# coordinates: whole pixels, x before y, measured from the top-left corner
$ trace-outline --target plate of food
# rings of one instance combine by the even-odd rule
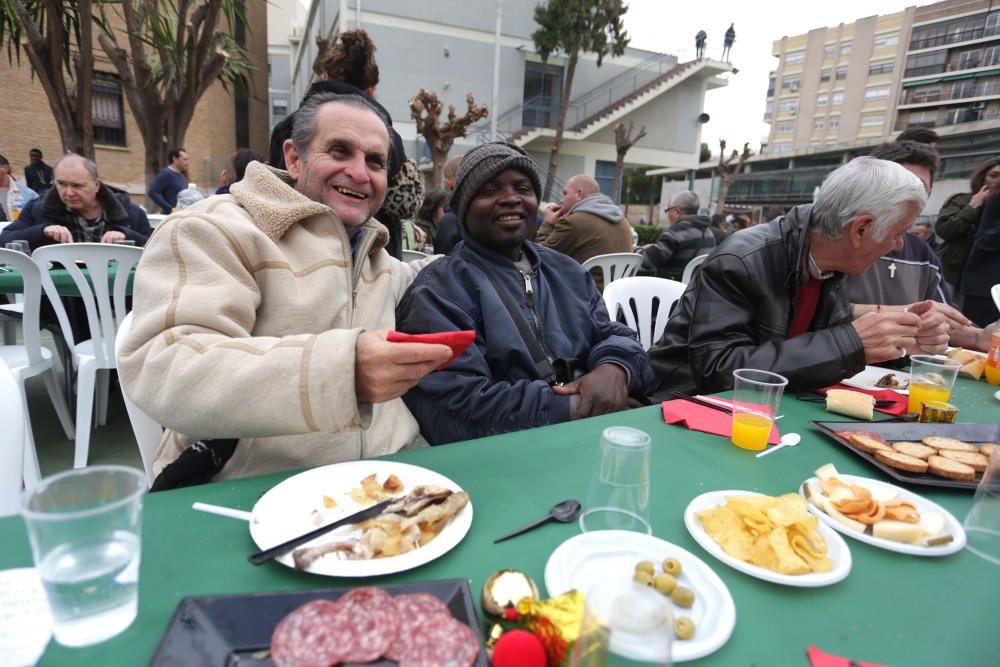
[[[804,481],[799,491],[807,501],[821,512],[817,514],[821,521],[835,530],[854,539],[891,551],[918,556],[946,556],[960,551],[966,545],[966,536],[961,523],[945,509],[921,496],[888,483],[851,475],[840,474],[832,464],[826,464],[815,471],[816,476]]]
[[[397,499],[381,514],[362,523],[341,527],[275,559],[286,566],[320,575],[344,577],[368,577],[405,571],[434,560],[454,548],[464,537],[471,526],[473,509],[467,493],[447,477],[421,467],[390,461],[363,460],[320,467],[290,477],[266,492],[254,506],[249,524],[252,540],[264,550],[389,498]]]
[[[967,422],[954,424],[905,422],[828,422],[812,421],[814,425],[836,442],[854,453],[896,480],[907,483],[974,490],[982,476],[991,454],[1000,447],[1000,423],[977,423]]]
[[[380,667],[410,661],[425,663],[488,666],[469,585],[466,580],[448,580],[358,588],[329,588],[317,590],[188,597],[181,600],[150,662],[151,667],[186,665],[229,665],[268,666],[276,664],[332,664],[364,662]],[[321,624],[323,632],[310,631]]]
[[[627,577],[635,575],[642,562],[641,570],[652,569],[657,590],[670,596],[674,608],[675,628],[680,617],[687,618],[693,634],[685,639],[675,636],[671,651],[672,662],[689,661],[709,655],[725,644],[731,635],[735,624],[735,605],[728,589],[715,572],[697,556],[680,547],[650,535],[629,531],[612,531],[584,532],[562,543],[550,556],[545,567],[545,584],[549,596],[554,597],[575,589],[585,594],[593,585],[610,577]],[[642,646],[612,644],[611,651],[632,659],[643,659]],[[682,637],[689,626],[683,624],[678,631]],[[685,599],[689,591],[691,600]]]
[[[724,490],[701,494],[690,502],[684,513],[685,524],[692,537],[713,556],[738,571],[769,582],[796,587],[820,587],[834,584],[846,578],[850,572],[852,560],[847,544],[836,532],[820,522],[802,497],[794,492],[775,497],[744,490]]]
[[[909,373],[876,366],[867,366],[864,370],[849,378],[842,380],[841,383],[845,385],[874,391],[886,389],[890,389],[900,394],[907,395],[910,378]]]

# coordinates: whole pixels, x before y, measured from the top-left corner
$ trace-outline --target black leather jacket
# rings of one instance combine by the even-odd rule
[[[733,389],[732,371],[744,367],[779,373],[789,379],[789,389],[825,387],[864,369],[866,361],[861,341],[851,323],[853,310],[842,287],[844,276],[840,273],[824,282],[810,331],[786,341],[786,335],[794,319],[795,293],[807,276],[803,269],[808,258],[810,205],[796,207],[786,215],[767,224],[755,226],[734,234],[702,265],[677,304],[661,340],[649,352],[660,385],[656,399],[667,398],[666,391],[718,392]]]
[[[705,216],[693,215],[685,215],[661,234],[657,241],[643,252],[644,263],[646,267],[655,269],[658,277],[681,281],[684,270],[688,263],[697,256],[711,252],[716,246],[716,236],[712,233],[709,219]]]

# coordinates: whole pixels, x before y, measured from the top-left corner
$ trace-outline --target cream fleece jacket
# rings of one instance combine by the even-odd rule
[[[286,173],[253,162],[229,195],[212,196],[166,219],[147,243],[135,280],[133,328],[120,353],[119,366],[122,382],[135,403],[167,428],[153,467],[156,475],[196,439],[240,437],[235,453],[215,479],[236,478],[388,454],[408,445],[418,434],[417,424],[400,399],[374,405],[358,402],[355,391],[355,343],[362,330],[395,328],[394,308],[423,263],[403,264],[384,251],[389,232],[374,219],[366,222],[353,264],[348,235],[333,210],[294,191]]]

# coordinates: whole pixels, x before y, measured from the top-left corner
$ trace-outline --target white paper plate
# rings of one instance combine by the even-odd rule
[[[994,398],[1000,401],[1000,391],[998,391],[994,394]]]
[[[820,587],[834,584],[846,578],[850,572],[852,562],[849,549],[845,542],[837,533],[821,523],[817,530],[827,543],[832,564],[832,570],[824,573],[811,573],[799,575],[780,574],[771,570],[742,561],[727,554],[722,548],[704,529],[696,513],[709,508],[726,503],[726,496],[759,496],[764,494],[739,490],[724,490],[705,493],[692,500],[687,507],[684,514],[685,525],[694,539],[713,556],[733,568],[751,576],[774,583],[796,587]]]
[[[896,493],[896,498],[912,503],[921,515],[937,513],[945,517],[944,533],[950,533],[954,539],[949,543],[931,547],[904,543],[876,537],[855,531],[833,519],[817,506],[811,503],[815,513],[824,524],[845,535],[868,544],[891,551],[918,556],[945,556],[962,550],[966,543],[966,536],[962,524],[949,512],[935,503],[898,486],[872,479],[838,473],[838,478],[848,485],[858,483],[874,487],[883,487]],[[819,481],[814,477],[810,477],[805,483]],[[799,493],[805,497],[804,490],[800,487]]]
[[[677,663],[708,656],[726,643],[735,627],[735,604],[725,584],[700,558],[680,547],[650,535],[629,531],[594,531],[578,535],[562,543],[550,556],[545,567],[545,585],[550,598],[575,589],[585,592],[597,582],[616,576],[632,576],[636,563],[649,559],[659,566],[668,557],[676,558],[683,566],[678,582],[695,591],[696,599],[690,610],[674,606],[675,614],[691,617],[697,630],[691,640],[674,640],[672,644],[672,660]],[[626,657],[641,660],[641,647],[616,645],[612,639],[611,651]]]
[[[364,508],[350,498],[351,489],[360,488],[360,481],[374,472],[381,483],[391,474],[395,474],[404,485],[403,493],[408,493],[418,485],[432,485],[462,491],[461,487],[442,475],[421,467],[390,461],[363,460],[336,464],[313,469],[288,478],[265,493],[253,508],[250,529],[252,540],[264,550]],[[401,572],[427,563],[445,554],[462,540],[470,528],[473,516],[472,501],[459,512],[437,537],[424,546],[399,556],[369,560],[346,560],[330,554],[318,559],[305,571],[321,575],[343,577],[366,577]],[[343,526],[306,544],[312,546],[345,540],[360,533],[351,526]],[[290,551],[275,560],[289,567],[294,567]],[[338,505],[330,509],[324,508],[323,495],[334,499]],[[322,522],[313,523],[313,511],[321,512]]]
[[[876,391],[885,389],[889,389],[903,395],[909,395],[908,386],[910,379],[910,374],[905,372],[897,371],[891,369],[874,366],[866,366],[865,370],[851,377],[840,381],[844,385]],[[876,386],[876,381],[888,374],[894,374],[898,381],[906,383],[907,388],[889,388]]]

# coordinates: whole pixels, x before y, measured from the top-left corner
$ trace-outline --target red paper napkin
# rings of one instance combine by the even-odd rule
[[[825,396],[830,389],[841,389],[853,391],[871,395],[877,400],[891,400],[896,402],[893,405],[885,408],[876,407],[875,410],[894,415],[899,415],[907,411],[908,401],[908,397],[890,389],[872,390],[848,386],[843,384],[837,384],[832,386],[815,390],[818,393]]]
[[[866,663],[828,654],[813,646],[809,646],[807,653],[810,663],[812,667],[885,667],[887,666],[875,663]]]
[[[446,332],[424,334],[409,334],[396,331],[389,331],[387,337],[388,342],[407,342],[431,344],[441,344],[449,346],[452,351],[452,356],[444,363],[437,368],[438,370],[448,365],[464,352],[474,341],[476,336],[476,330],[466,330],[462,331]]]
[[[663,402],[661,406],[665,423],[670,424],[680,423],[690,429],[727,437],[731,437],[732,431],[732,417],[726,413],[682,399],[677,399]],[[776,425],[772,429],[768,440],[769,444],[777,444],[781,441]]]

